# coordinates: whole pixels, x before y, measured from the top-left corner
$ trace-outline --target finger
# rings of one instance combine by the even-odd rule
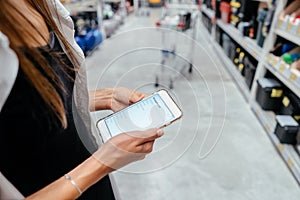
[[[150,129],[145,131],[141,131],[129,132],[128,134],[133,137],[138,138],[141,140],[138,140],[138,144],[136,145],[139,145],[147,142],[152,141],[160,137],[165,133],[160,129],[154,128],[156,129]]]
[[[143,153],[151,153],[153,150],[154,141],[149,141],[151,142],[147,142],[143,144]]]
[[[137,91],[133,91],[132,95],[130,97],[130,103],[132,104],[137,102],[145,98],[147,95],[139,92]]]

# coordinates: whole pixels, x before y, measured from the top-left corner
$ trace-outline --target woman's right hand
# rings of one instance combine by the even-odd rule
[[[163,135],[163,131],[160,129],[151,129],[144,131],[137,131],[120,134],[112,138],[102,145],[92,156],[101,163],[108,167],[108,171],[110,172],[123,167],[128,164],[136,161],[144,159],[146,155],[152,152],[153,147],[155,140]]]

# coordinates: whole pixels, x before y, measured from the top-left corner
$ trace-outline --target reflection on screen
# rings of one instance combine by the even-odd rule
[[[173,116],[169,109],[158,94],[139,102],[128,108],[106,119],[105,122],[109,130],[111,135],[114,136],[121,133],[132,131],[137,131],[146,130],[152,128],[156,128],[160,127],[166,123],[173,119]]]

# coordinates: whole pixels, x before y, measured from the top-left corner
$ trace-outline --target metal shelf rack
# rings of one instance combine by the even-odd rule
[[[249,101],[250,96],[250,92],[248,87],[245,82],[243,77],[240,75],[240,71],[238,69],[233,63],[227,56],[224,52],[222,48],[218,43],[214,42],[213,45],[214,49],[215,49],[218,56],[226,68],[226,69],[234,80],[235,82],[238,86],[243,95],[247,102],[248,99]]]
[[[263,110],[258,104],[255,99],[257,87],[256,81],[260,78],[265,76],[266,72],[269,71],[294,93],[300,98],[300,75],[289,69],[289,67],[283,63],[276,60],[269,53],[270,49],[273,47],[278,36],[282,37],[300,46],[300,27],[296,27],[296,32],[294,27],[289,26],[282,27],[278,19],[280,13],[285,7],[287,0],[277,0],[277,4],[269,34],[265,41],[263,48],[257,45],[254,40],[243,36],[241,34],[237,29],[230,24],[227,24],[220,20],[214,20],[215,12],[204,5],[201,6],[201,11],[204,15],[212,20],[213,24],[211,34],[211,39],[215,50],[226,69],[233,78],[246,100],[249,104],[253,112],[261,123],[274,146],[293,175],[300,186],[300,145],[295,146],[287,144],[281,144],[277,137],[274,133],[274,129],[276,125],[275,114],[272,112]],[[227,56],[220,45],[214,40],[215,31],[217,26],[223,30],[227,34],[246,51],[258,61],[257,69],[251,90],[250,92],[243,77],[237,68]]]

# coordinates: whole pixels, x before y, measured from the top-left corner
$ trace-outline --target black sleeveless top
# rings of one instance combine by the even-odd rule
[[[72,114],[72,94],[74,85],[74,81],[63,72],[58,65],[57,59],[50,55],[49,51],[58,52],[60,57],[70,66],[71,62],[63,51],[57,38],[53,32],[51,32],[51,40],[48,46],[39,48],[39,49],[48,61],[60,78],[60,80],[67,92],[62,92],[60,88],[56,88],[62,98],[66,111],[68,123],[67,129],[62,128],[59,121],[45,103],[39,94],[29,81],[21,69],[19,71],[15,82],[11,92],[0,113],[0,171],[25,197],[39,190],[62,176],[74,168],[90,156],[90,154],[85,147],[80,139],[76,130],[74,120]],[[115,199],[108,175],[86,191],[82,195],[79,199],[96,200],[111,200]],[[67,70],[68,75],[75,78],[75,72],[72,70]]]

